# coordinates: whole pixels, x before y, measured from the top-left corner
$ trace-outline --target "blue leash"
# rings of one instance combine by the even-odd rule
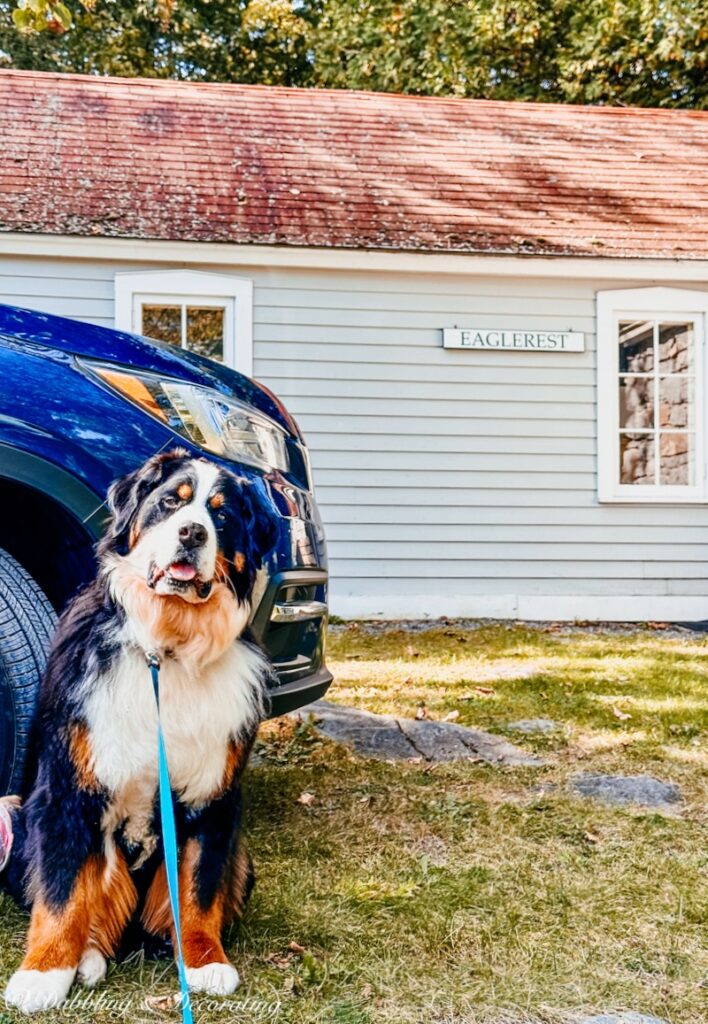
[[[155,652],[146,653],[146,657],[151,674],[158,714],[158,752],[160,813],[166,873],[176,941],[175,954],[180,987],[183,1024],[193,1024],[192,1010],[182,947],[179,900],[178,863],[178,856],[174,808],[163,733],[160,717],[159,682],[160,658]]]

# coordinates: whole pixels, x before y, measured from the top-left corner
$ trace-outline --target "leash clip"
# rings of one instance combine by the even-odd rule
[[[149,668],[154,669],[159,669],[161,664],[161,659],[158,653],[154,650],[144,652],[147,664]]]

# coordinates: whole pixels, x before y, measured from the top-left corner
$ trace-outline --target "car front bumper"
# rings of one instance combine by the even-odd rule
[[[268,653],[276,672],[270,691],[270,716],[274,717],[308,704],[324,695],[333,679],[324,662],[327,616],[326,594],[327,572],[323,568],[299,567],[276,572],[269,580],[251,624],[251,632]]]

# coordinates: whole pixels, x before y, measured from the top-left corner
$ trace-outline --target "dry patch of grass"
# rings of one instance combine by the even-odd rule
[[[249,834],[259,878],[246,918],[230,935],[230,948],[244,980],[239,994],[220,1005],[196,999],[198,1021],[277,1021],[283,1024],[501,1024],[508,1021],[564,1022],[580,1011],[627,1008],[655,1014],[677,1024],[705,1024],[708,995],[708,841],[707,643],[654,631],[586,633],[503,624],[463,630],[448,626],[413,635],[403,630],[336,629],[328,658],[337,678],[330,697],[373,711],[414,715],[421,704],[436,719],[457,710],[457,721],[502,733],[552,762],[545,769],[500,768],[468,763],[427,766],[362,760],[317,736],[307,724],[271,723],[263,730],[262,762],[250,770],[247,791]],[[668,817],[639,809],[607,808],[568,796],[564,783],[574,771],[649,773],[682,786],[687,803],[678,816]],[[174,990],[174,975],[154,976],[154,965],[112,967],[104,992],[115,1000],[131,998],[131,1009],[75,1009],[46,1020],[178,1020],[176,1015],[140,1009],[144,994]],[[7,976],[19,957],[26,919],[5,901],[2,969]],[[553,734],[520,736],[507,730],[514,719],[550,717],[562,727]]]

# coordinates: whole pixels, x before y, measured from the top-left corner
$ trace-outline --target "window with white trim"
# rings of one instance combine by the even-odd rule
[[[708,293],[668,288],[641,288],[597,293],[598,360],[598,488],[600,501],[643,502],[708,502],[706,482],[706,369],[705,346]]]
[[[146,335],[228,365],[248,375],[252,375],[252,281],[238,277],[185,270],[169,271],[118,273],[115,277],[115,323],[117,328]]]

